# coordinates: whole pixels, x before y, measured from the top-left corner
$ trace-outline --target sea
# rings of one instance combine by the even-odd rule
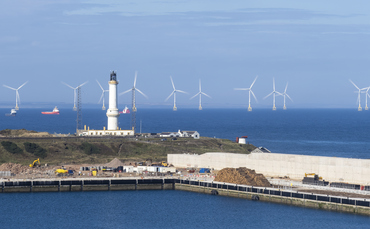
[[[12,193],[0,195],[0,221],[3,228],[37,227],[42,228],[182,228],[298,228],[370,228],[370,217],[346,213],[342,213],[271,203],[258,202],[242,199],[171,190],[162,191],[114,191],[58,193]],[[156,133],[181,130],[198,131],[201,136],[234,140],[238,137],[248,136],[247,140],[250,144],[267,148],[273,153],[279,153],[369,159],[370,155],[369,129],[370,125],[370,111],[359,112],[355,109],[298,109],[284,110],[256,109],[249,113],[246,109],[205,109],[201,111],[194,109],[180,109],[175,112],[170,109],[139,109],[136,116],[137,132],[145,133]],[[20,109],[15,117],[6,117],[4,113],[9,113],[10,109],[0,109],[0,129],[23,129],[65,134],[75,134],[77,115],[72,109],[60,109],[60,115],[41,115],[42,109]],[[81,109],[81,122],[92,129],[101,129],[107,125],[106,111],[98,109]],[[121,114],[118,125],[123,129],[130,129],[131,114]]]

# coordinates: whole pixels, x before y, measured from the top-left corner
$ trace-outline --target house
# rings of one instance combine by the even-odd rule
[[[182,131],[178,130],[178,132],[162,132],[160,135],[160,137],[169,137],[167,138],[174,137],[191,137],[195,139],[199,139],[200,138],[200,134],[196,131]]]

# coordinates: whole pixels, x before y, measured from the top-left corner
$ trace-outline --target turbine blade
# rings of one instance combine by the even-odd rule
[[[287,81],[286,87],[284,93],[285,95],[287,90],[288,84],[288,83]]]
[[[164,100],[166,101],[173,95],[175,91],[174,91]]]
[[[274,91],[272,92],[263,98],[264,99],[265,99],[274,93]]]
[[[257,103],[258,101],[255,95],[251,89],[250,91],[254,98]]]
[[[350,82],[359,90],[361,90],[357,87],[358,86],[354,84],[354,82],[349,79]]]
[[[199,79],[199,90],[201,93],[201,79]]]
[[[134,89],[129,89],[125,91],[120,93],[119,96],[129,92],[133,90]]]
[[[137,75],[137,71],[135,71],[134,85],[133,87],[135,88],[136,86]]]
[[[251,89],[256,81],[256,80],[258,77],[257,75],[250,87],[250,89]]]
[[[293,101],[288,94],[284,94],[290,99],[293,103]]]
[[[176,90],[176,91],[181,93],[188,94],[187,92],[180,90]]]
[[[273,77],[273,91],[275,91],[275,81]]]
[[[28,81],[27,81],[19,87],[18,90],[24,86],[24,85],[28,83]]]
[[[199,92],[202,94],[210,98],[212,97],[206,94],[207,93]]]
[[[71,86],[63,82],[60,82],[63,84],[71,88],[72,89],[77,89],[75,88],[74,88]]]
[[[101,89],[104,91],[103,87],[101,85],[98,80],[96,80]]]
[[[97,102],[100,103],[104,96],[104,91],[101,96],[99,101]]]
[[[5,87],[13,90],[18,90],[16,89],[6,85],[2,85]]]
[[[145,97],[148,98],[148,96],[147,96],[142,92],[138,89],[136,88],[137,91]]]
[[[198,93],[191,97],[190,100],[194,98],[200,94],[200,92],[198,92]]]
[[[89,82],[87,81],[85,82],[77,87],[77,88],[81,87]]]
[[[176,90],[172,79],[172,76],[170,76],[171,82],[174,90]]]

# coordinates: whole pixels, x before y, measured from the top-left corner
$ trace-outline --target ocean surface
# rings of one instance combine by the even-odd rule
[[[201,136],[214,137],[234,140],[238,137],[247,135],[249,143],[258,146],[263,146],[275,153],[329,156],[329,157],[370,158],[370,143],[369,139],[370,111],[359,112],[355,109],[305,109],[281,110],[273,111],[269,109],[262,109],[249,112],[245,109],[205,109],[201,111],[194,109],[180,109],[175,112],[170,109],[139,109],[137,113],[137,132],[154,133],[182,130],[197,130]],[[71,109],[60,109],[60,115],[41,115],[42,109],[20,109],[16,117],[6,117],[4,113],[9,113],[10,109],[0,109],[0,129],[19,129],[24,128],[29,130],[44,131],[51,133],[75,133],[76,127],[76,112]],[[107,124],[106,111],[98,109],[82,109],[82,123],[93,129],[103,129]],[[130,114],[122,114],[119,118],[119,126],[123,129],[130,129]]]
[[[370,217],[269,203],[251,201],[242,199],[179,191],[104,191],[102,192],[41,193],[18,193],[0,194],[0,216],[1,228],[24,228],[29,227],[48,228],[231,228],[370,228]],[[275,153],[314,155],[368,159],[370,155],[369,129],[370,123],[370,111],[359,111],[347,109],[302,109],[282,111],[256,110],[249,112],[245,109],[207,109],[200,111],[193,109],[185,109],[174,112],[170,109],[139,109],[137,115],[137,131],[155,133],[159,132],[183,130],[197,130],[201,136],[214,137],[234,140],[238,137],[247,135],[249,143],[259,146],[263,146]],[[61,115],[41,115],[41,109],[20,109],[16,117],[7,117],[0,115],[0,129],[24,129],[57,133],[75,133],[76,125],[76,113],[70,109],[61,109]],[[82,114],[83,123],[93,129],[101,129],[106,125],[107,119],[104,111],[96,109],[83,109]],[[120,127],[125,129],[130,127],[130,114],[119,116]],[[0,113],[8,113],[9,109],[0,109]]]
[[[181,191],[166,190],[162,191],[119,191],[48,193],[18,193],[0,194],[0,220],[2,228],[149,228],[263,228],[298,228],[302,229],[323,228],[369,228],[370,222],[370,217],[357,215],[334,212],[262,202],[256,202],[249,200]]]

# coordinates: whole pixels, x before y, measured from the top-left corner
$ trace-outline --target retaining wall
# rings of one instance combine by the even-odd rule
[[[254,169],[257,173],[261,173],[267,176],[277,176],[281,177],[288,176],[291,178],[302,179],[305,173],[316,173],[324,179],[331,182],[345,182],[366,185],[370,185],[370,160],[366,159],[356,159],[302,155],[267,153],[261,153],[241,154],[212,152],[200,155],[184,154],[168,154],[168,163],[172,164],[176,167],[186,167],[213,168],[217,170],[225,168],[231,168],[246,167],[250,169]]]

